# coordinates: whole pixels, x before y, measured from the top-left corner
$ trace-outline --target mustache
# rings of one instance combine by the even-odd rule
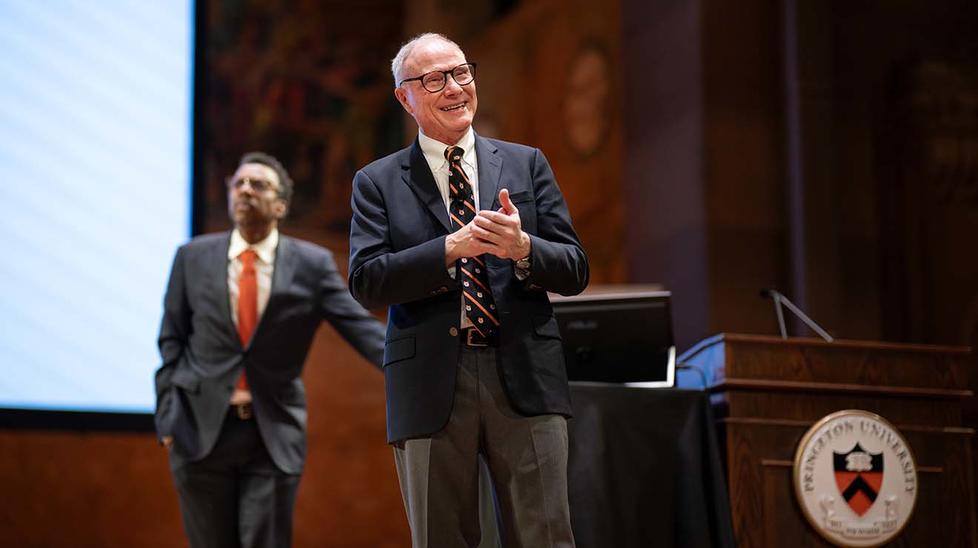
[[[253,198],[245,198],[243,197],[232,200],[232,207],[237,207],[240,205],[246,205],[252,207],[257,206],[257,199]]]

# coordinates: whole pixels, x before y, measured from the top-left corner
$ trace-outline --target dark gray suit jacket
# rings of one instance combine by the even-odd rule
[[[352,299],[329,251],[313,244],[281,235],[278,245],[269,300],[247,348],[242,348],[230,310],[227,272],[230,232],[200,236],[177,249],[164,302],[164,312],[158,340],[163,363],[156,373],[157,405],[155,419],[158,434],[174,436],[173,456],[195,461],[209,454],[220,432],[234,384],[244,368],[253,398],[253,409],[263,441],[274,463],[286,473],[297,474],[302,470],[306,449],[306,407],[304,389],[300,376],[315,333],[324,318],[366,358],[379,366],[382,359],[384,336],[382,325]]]
[[[353,211],[349,282],[352,295],[366,307],[389,305],[387,340],[384,361],[389,442],[437,433],[447,423],[452,407],[460,345],[457,333],[461,316],[460,285],[446,270],[444,243],[451,226],[446,207],[417,141],[410,147],[369,164],[355,175],[352,203]],[[588,285],[588,262],[549,164],[538,149],[476,136],[480,208],[499,210],[498,190],[507,188],[521,218],[522,228],[532,239],[531,276],[521,281],[515,277],[513,261],[486,256],[490,284],[500,317],[498,363],[502,384],[514,409],[525,415],[572,414],[560,336],[547,293],[577,294]]]

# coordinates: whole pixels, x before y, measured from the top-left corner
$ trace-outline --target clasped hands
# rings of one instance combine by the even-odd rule
[[[517,260],[529,256],[531,247],[530,238],[522,229],[518,211],[510,198],[508,188],[499,191],[499,200],[502,207],[497,211],[481,210],[472,221],[446,237],[446,266],[450,266],[463,257],[474,257],[488,253],[503,259]]]

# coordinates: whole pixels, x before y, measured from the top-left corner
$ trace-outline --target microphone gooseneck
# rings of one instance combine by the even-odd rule
[[[783,339],[788,339],[782,309],[782,305],[786,307],[806,324],[810,328],[818,334],[827,342],[833,342],[834,338],[830,335],[779,291],[769,288],[762,288],[760,291],[760,296],[766,298],[771,298],[774,303],[779,325],[780,332]]]

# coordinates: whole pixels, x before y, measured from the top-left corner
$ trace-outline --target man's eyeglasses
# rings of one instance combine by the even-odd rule
[[[398,85],[400,86],[409,81],[420,81],[425,90],[432,93],[440,92],[446,86],[449,73],[459,86],[464,86],[474,81],[476,67],[476,63],[466,63],[457,66],[449,70],[441,71],[432,71],[424,74],[418,77],[409,78],[402,80]]]
[[[271,181],[265,179],[255,178],[244,177],[235,179],[229,178],[226,182],[229,189],[241,190],[247,183],[251,188],[252,190],[259,193],[268,190],[277,190]]]

